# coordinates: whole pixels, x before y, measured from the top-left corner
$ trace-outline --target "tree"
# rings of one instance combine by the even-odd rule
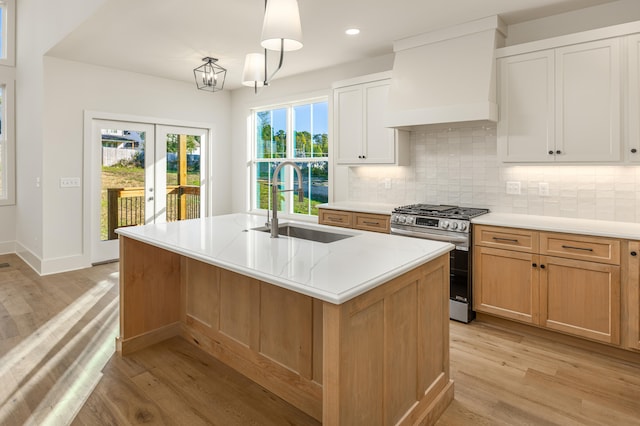
[[[167,152],[176,153],[178,152],[179,140],[179,134],[167,134]],[[186,137],[187,153],[191,154],[199,148],[200,144],[199,136],[187,135]]]

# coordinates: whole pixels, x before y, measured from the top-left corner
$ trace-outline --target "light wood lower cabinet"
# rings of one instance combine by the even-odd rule
[[[620,344],[620,267],[600,263],[546,256],[540,256],[540,263],[540,285],[540,325],[547,328],[611,344]]]
[[[379,214],[358,212],[345,211],[330,209],[325,209],[319,208],[318,220],[319,224],[344,227],[369,231],[386,233],[390,233],[390,215]]]
[[[539,305],[538,300],[539,288],[538,269],[533,267],[536,255],[514,251],[478,246],[475,252],[474,287],[474,297],[473,301],[475,310],[533,324],[539,324]]]
[[[625,346],[631,349],[640,350],[640,241],[629,241],[627,249],[623,258],[624,262],[625,281],[626,285],[623,287],[624,295],[624,299],[628,302],[623,305],[623,328],[626,332]]]
[[[621,345],[621,286],[620,241],[614,239],[488,226],[475,226],[474,231],[474,307],[476,311],[494,315],[601,342],[617,345]]]

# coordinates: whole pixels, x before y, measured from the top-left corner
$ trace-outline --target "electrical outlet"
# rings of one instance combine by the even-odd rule
[[[385,178],[384,181],[384,185],[385,189],[391,189],[391,179],[389,178]]]
[[[549,183],[545,182],[540,182],[539,185],[539,196],[549,196]]]
[[[64,177],[60,178],[60,186],[61,188],[80,187],[81,185],[81,179],[78,177]]]
[[[518,181],[507,181],[506,184],[506,193],[512,195],[520,195],[521,193],[521,183]]]

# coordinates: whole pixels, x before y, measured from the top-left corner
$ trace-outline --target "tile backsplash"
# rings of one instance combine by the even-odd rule
[[[382,166],[351,167],[348,172],[350,200],[396,204],[398,205],[421,202],[490,208],[491,212],[517,213],[634,222],[640,222],[640,166],[630,165],[518,165],[502,163],[497,159],[497,140],[495,127],[478,127],[428,131],[417,130],[411,133],[411,165],[404,167]],[[521,195],[506,194],[506,184],[511,181],[521,183]],[[549,196],[539,195],[539,183],[548,183]]]

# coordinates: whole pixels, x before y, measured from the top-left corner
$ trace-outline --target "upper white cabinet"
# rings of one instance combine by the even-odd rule
[[[499,103],[500,107],[500,119],[498,123],[498,154],[503,161],[524,162],[548,161],[550,156],[547,152],[556,150],[555,137],[554,58],[553,51],[543,51],[503,58],[499,60],[498,76],[500,83]]]
[[[334,85],[334,138],[337,155],[336,160],[337,164],[353,165],[358,164],[406,164],[408,159],[405,151],[408,147],[406,141],[398,141],[408,135],[404,132],[384,127],[384,117],[389,89],[391,83],[387,72]]]
[[[614,38],[501,58],[499,62],[500,119],[498,125],[498,148],[501,161],[508,162],[607,162],[620,160],[621,98],[621,71],[620,38]]]
[[[626,119],[627,124],[626,153],[626,158],[634,162],[640,161],[640,33],[627,37],[628,57],[628,76],[629,86],[627,104],[628,105]]]

